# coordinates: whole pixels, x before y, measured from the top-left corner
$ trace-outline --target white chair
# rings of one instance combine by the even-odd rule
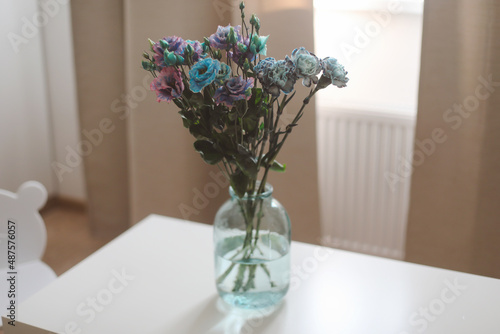
[[[11,192],[0,189],[0,313],[6,314],[11,298],[7,297],[11,286],[7,279],[11,276],[15,276],[15,300],[16,306],[57,278],[56,274],[48,265],[41,261],[46,246],[47,236],[45,224],[39,212],[47,199],[47,191],[43,185],[35,181],[28,181],[21,185],[16,193]],[[9,263],[9,247],[11,258]],[[11,275],[11,271],[17,273]]]

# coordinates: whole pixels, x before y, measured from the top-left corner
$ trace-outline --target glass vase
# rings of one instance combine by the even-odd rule
[[[240,308],[253,309],[271,306],[282,300],[289,289],[291,224],[286,210],[272,195],[273,189],[271,185],[267,184],[263,193],[256,195],[239,198],[231,187],[229,191],[231,198],[222,205],[215,216],[214,225],[215,272],[216,286],[219,294],[226,303]]]

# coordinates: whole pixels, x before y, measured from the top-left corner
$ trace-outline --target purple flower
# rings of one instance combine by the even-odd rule
[[[156,53],[153,55],[155,63],[158,67],[162,68],[166,66],[164,59],[164,54],[165,50],[172,52],[177,55],[183,56],[185,48],[188,44],[180,37],[173,36],[166,37],[159,42],[153,45],[153,51]],[[166,49],[165,46],[169,46]]]
[[[226,49],[230,44],[228,39],[231,28],[233,28],[229,25],[225,27],[219,25],[217,31],[208,38],[210,42],[210,46],[219,49]],[[233,27],[236,35],[236,42],[242,42],[241,30],[241,26],[240,25]]]
[[[254,78],[243,79],[241,75],[238,77],[233,77],[227,81],[226,81],[225,85],[217,89],[214,95],[214,98],[217,104],[223,103],[228,107],[232,107],[235,101],[246,99],[247,101],[251,96],[251,89],[254,85]]]
[[[248,38],[244,38],[246,39],[242,39],[242,41],[238,43],[236,49],[235,47],[234,51],[229,51],[229,57],[238,64],[238,65],[243,66],[246,58],[250,62],[254,61],[256,56],[254,53],[252,53],[249,47],[250,43],[250,39]]]
[[[181,72],[177,69],[173,67],[164,67],[160,72],[157,77],[153,80],[150,87],[152,91],[155,91],[157,95],[157,102],[165,101],[169,102],[173,100],[172,99],[180,97],[184,89],[184,85],[182,79]]]
[[[203,50],[202,45],[199,41],[195,41],[187,40],[185,45],[182,51],[184,54],[185,48],[188,44],[192,46],[193,50],[192,61],[195,62],[199,61],[202,57],[203,59]]]

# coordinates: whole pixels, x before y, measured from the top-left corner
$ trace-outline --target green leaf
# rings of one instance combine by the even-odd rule
[[[184,116],[181,116],[183,124],[183,125],[185,128],[189,128],[191,126],[192,122]]]
[[[180,99],[173,99],[173,101],[177,107],[181,108],[179,109],[184,109],[184,106]]]
[[[197,140],[194,143],[195,150],[199,152],[205,162],[212,165],[216,164],[222,160],[223,159],[223,155],[216,149],[214,144],[212,142],[205,140]]]
[[[257,164],[255,160],[250,156],[241,156],[237,155],[239,156],[235,156],[237,166],[240,168],[245,175],[252,179],[256,178],[258,173]]]
[[[210,86],[208,86],[204,88],[204,104],[209,105],[213,105],[214,103],[211,92],[210,91]]]
[[[285,172],[286,170],[286,164],[281,165],[278,161],[274,160],[272,165],[271,165],[270,169],[277,172]]]
[[[199,108],[203,106],[204,102],[204,98],[203,94],[199,93],[194,93],[189,100],[192,105]]]
[[[231,186],[237,195],[238,197],[243,198],[247,190],[248,184],[250,179],[242,172],[238,170],[235,173],[230,176],[230,182]]]
[[[232,112],[228,113],[228,117],[229,121],[234,122],[238,117],[238,113],[236,112],[230,111]]]
[[[248,115],[242,119],[242,126],[244,130],[248,133],[250,133],[254,131],[257,127],[258,123],[258,118],[254,115],[250,114]]]
[[[224,132],[223,133],[219,133],[215,132],[214,134],[214,138],[215,138],[218,145],[221,149],[221,150],[226,156],[229,155],[235,155],[238,153],[236,149],[236,143],[232,141],[232,136],[231,136]]]

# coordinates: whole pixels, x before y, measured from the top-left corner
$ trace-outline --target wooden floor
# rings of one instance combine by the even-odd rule
[[[47,247],[43,259],[58,275],[63,273],[87,257],[105,244],[110,241],[110,238],[97,238],[91,234],[88,222],[88,217],[84,210],[80,209],[60,207],[56,207],[42,213],[47,229]]]
[[[105,244],[110,241],[110,238],[98,238],[92,235],[89,228],[87,213],[82,209],[67,207],[56,206],[42,212],[43,217],[47,228],[47,247],[42,260],[47,264],[59,275],[63,273],[87,257]],[[0,334],[4,334],[3,330],[0,329]]]

